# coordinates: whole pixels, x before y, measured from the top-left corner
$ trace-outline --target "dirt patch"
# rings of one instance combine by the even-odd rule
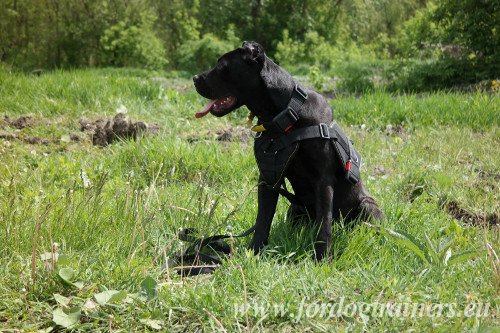
[[[455,201],[451,201],[446,204],[445,209],[448,214],[452,217],[465,223],[476,226],[481,226],[485,223],[489,226],[494,226],[500,224],[500,217],[497,212],[488,215],[478,214],[470,212],[463,208]]]
[[[217,134],[216,140],[221,141],[230,141],[247,142],[251,137],[252,139],[252,135],[249,129],[243,127],[237,126],[239,127],[230,127],[225,129],[219,130],[215,133]]]
[[[160,125],[154,124],[149,126],[145,123],[141,121],[133,122],[124,113],[118,113],[111,119],[100,119],[93,121],[82,119],[79,122],[81,131],[85,132],[91,137],[93,145],[104,147],[119,139],[127,139],[131,138],[135,140],[143,133],[147,132],[152,133],[157,133],[160,129]]]
[[[8,116],[4,116],[4,117],[3,121],[9,126],[14,127],[18,129],[24,129],[22,128],[30,127],[34,125],[34,119],[30,116],[22,116],[18,118],[14,119],[13,119]]]
[[[19,140],[29,144],[36,144],[47,145],[51,143],[58,143],[61,141],[58,139],[42,138],[34,136],[19,135],[10,133],[0,133],[0,139],[2,139],[10,141],[15,140]]]
[[[478,176],[483,179],[488,180],[490,180],[496,183],[499,183],[500,181],[500,174],[495,172],[492,172],[484,170],[478,168],[474,168],[474,171],[477,172]]]
[[[209,141],[232,142],[238,142],[245,143],[249,141],[253,137],[251,131],[244,127],[238,126],[236,127],[230,127],[213,131],[210,130],[188,135],[186,140],[190,143],[194,143],[204,141]]]
[[[379,165],[375,166],[374,170],[374,174],[378,176],[384,175],[388,173],[387,172],[384,166],[382,165]]]
[[[402,139],[406,139],[407,137],[407,133],[405,129],[402,124],[399,124],[394,126],[390,124],[389,124],[385,127],[384,132],[387,136],[398,136],[402,138]]]

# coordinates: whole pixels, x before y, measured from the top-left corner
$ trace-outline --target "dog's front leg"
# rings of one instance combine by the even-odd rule
[[[253,238],[249,246],[249,248],[254,250],[255,254],[259,253],[262,248],[267,244],[269,236],[271,225],[276,209],[279,194],[278,192],[270,189],[264,184],[262,177],[259,177],[258,196],[258,211],[256,221],[256,226]]]
[[[331,180],[322,179],[317,183],[316,190],[316,222],[319,226],[319,230],[315,246],[315,256],[318,261],[321,260],[328,255],[331,243],[332,233],[331,229],[333,204],[333,186]]]

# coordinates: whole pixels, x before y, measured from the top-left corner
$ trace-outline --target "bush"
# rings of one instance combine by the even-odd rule
[[[161,69],[168,63],[164,55],[164,47],[161,41],[155,34],[153,30],[153,26],[155,19],[149,15],[143,15],[139,24],[130,24],[126,21],[121,21],[105,30],[100,42],[103,49],[106,60],[105,62],[117,66],[144,67],[151,69]]]
[[[374,70],[372,66],[368,64],[350,63],[344,67],[340,69],[338,73],[339,79],[339,83],[338,90],[357,93],[373,91],[375,87],[373,79],[374,75]]]
[[[433,16],[436,9],[432,3],[425,8],[416,12],[414,17],[405,22],[397,37],[397,45],[400,55],[406,58],[437,58],[436,49],[431,45],[438,43],[442,40],[444,32],[433,21]]]
[[[405,23],[397,38],[399,51],[403,58],[395,64],[388,74],[393,78],[390,88],[409,91],[425,91],[456,86],[462,87],[484,80],[497,78],[500,72],[500,66],[498,60],[498,52],[500,41],[495,24],[498,16],[498,12],[492,2],[480,2],[469,0],[460,1],[446,0],[441,2],[436,6],[430,3],[427,8],[417,12],[415,16]]]
[[[240,42],[234,35],[233,31],[230,27],[226,39],[222,40],[210,33],[204,34],[201,38],[190,40],[181,45],[176,55],[177,64],[179,69],[193,73],[206,70],[210,68],[214,65],[216,59],[225,53],[239,46]]]
[[[283,37],[282,41],[278,42],[275,57],[278,62],[285,67],[294,68],[298,67],[301,64],[306,64],[310,66],[316,66],[323,70],[331,69],[335,60],[338,50],[326,42],[326,40],[314,31],[310,31],[305,34],[303,41],[292,40],[289,36],[289,32],[285,29],[283,32]]]
[[[315,66],[311,66],[308,73],[307,78],[309,82],[316,90],[321,91],[323,90],[325,84],[326,78],[318,67]]]

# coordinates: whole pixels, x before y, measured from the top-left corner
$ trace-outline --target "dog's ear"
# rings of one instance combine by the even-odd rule
[[[260,64],[264,62],[265,57],[265,53],[263,47],[259,44],[255,42],[249,42],[245,41],[242,46],[241,48],[243,51],[243,59],[250,62],[254,62]]]

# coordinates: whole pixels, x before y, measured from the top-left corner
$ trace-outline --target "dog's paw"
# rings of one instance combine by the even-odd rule
[[[253,239],[251,243],[249,244],[248,249],[253,251],[255,255],[256,255],[260,254],[266,245],[263,241]]]

